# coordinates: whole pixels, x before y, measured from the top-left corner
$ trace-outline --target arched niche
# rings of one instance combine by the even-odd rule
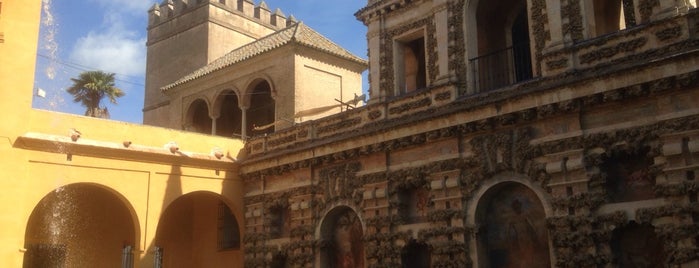
[[[169,204],[162,214],[158,224],[154,244],[162,252],[162,262],[159,267],[228,267],[243,256],[240,252],[241,236],[238,221],[227,202],[220,195],[202,191],[187,194],[179,197]]]
[[[216,99],[214,108],[219,116],[216,120],[216,131],[215,135],[227,137],[240,137],[242,133],[242,119],[243,121],[242,111],[240,108],[240,102],[238,94],[233,90],[228,89],[221,92]]]
[[[140,230],[135,212],[133,208],[122,195],[111,189],[101,185],[89,183],[79,183],[60,187],[49,193],[36,205],[30,216],[25,233],[25,243],[24,268],[63,267],[119,267],[123,263],[133,265],[133,253],[140,243]]]
[[[249,105],[246,112],[247,134],[251,136],[257,136],[275,132],[276,108],[275,100],[272,95],[273,89],[271,84],[268,80],[259,78],[254,80],[250,83],[246,92],[247,92],[249,100]]]
[[[185,121],[184,126],[185,130],[205,134],[211,134],[212,130],[212,121],[209,115],[209,105],[205,100],[201,99],[197,99],[190,104],[185,115]]]
[[[649,155],[650,147],[643,147],[636,150],[612,150],[603,157],[600,169],[605,175],[605,188],[610,202],[625,202],[645,200],[655,198],[655,188],[656,182],[651,170],[653,163],[653,159]]]
[[[484,193],[478,201],[475,213],[475,220],[478,227],[477,234],[477,245],[478,267],[502,268],[509,267],[550,267],[548,232],[546,225],[546,214],[539,198],[533,190],[523,184],[515,182],[502,182],[491,187]]]
[[[655,268],[666,267],[665,262],[666,254],[663,248],[663,244],[656,234],[653,226],[649,224],[638,224],[633,221],[622,227],[614,229],[610,246],[614,258],[612,261],[614,267],[640,267]]]
[[[320,249],[320,267],[330,267],[345,268],[364,267],[365,255],[363,241],[363,228],[360,219],[352,208],[345,206],[339,206],[330,210],[323,219],[320,226],[320,238],[321,242]]]

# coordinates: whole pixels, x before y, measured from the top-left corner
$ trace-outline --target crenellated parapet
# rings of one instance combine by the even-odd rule
[[[155,4],[148,10],[149,16],[148,27],[153,27],[185,14],[206,6],[212,6],[223,9],[267,26],[277,29],[284,28],[297,21],[291,16],[287,18],[279,7],[273,13],[264,0],[257,5],[251,0],[164,0],[159,4]]]

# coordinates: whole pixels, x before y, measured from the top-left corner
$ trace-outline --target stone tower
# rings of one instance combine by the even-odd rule
[[[288,20],[279,9],[272,13],[263,0],[256,6],[252,0],[166,0],[159,4],[154,5],[149,11],[147,51],[146,88],[143,112],[144,116],[144,124],[162,126],[167,126],[170,119],[167,110],[169,99],[161,93],[160,88],[184,76],[235,49],[281,29],[294,22],[293,17]]]

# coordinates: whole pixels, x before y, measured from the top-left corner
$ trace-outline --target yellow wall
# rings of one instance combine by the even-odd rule
[[[25,239],[32,211],[48,211],[39,205],[45,197],[47,201],[63,186],[96,186],[108,193],[108,200],[119,200],[118,202],[96,201],[92,204],[88,202],[99,198],[81,199],[73,204],[85,203],[84,210],[90,211],[127,209],[129,215],[116,211],[110,214],[116,219],[102,218],[93,224],[108,226],[130,222],[136,236],[125,243],[135,243],[135,267],[153,267],[152,248],[161,214],[171,202],[188,193],[199,192],[212,193],[230,206],[241,227],[243,220],[241,183],[237,176],[235,158],[242,147],[241,141],[160,128],[31,109],[31,104],[35,56],[39,26],[40,0],[26,1],[2,1],[2,13],[0,17],[0,31],[4,32],[5,40],[0,46],[0,188],[4,190],[0,202],[0,267],[22,267],[25,248]],[[242,255],[240,251],[229,254],[227,265],[242,266]],[[173,153],[163,146],[172,140],[178,144],[181,152]],[[211,155],[212,149],[217,147],[228,156],[219,159]],[[83,133],[77,141],[72,141],[70,135],[72,127]],[[32,232],[46,232],[46,226],[31,226]],[[34,239],[39,235],[31,232],[27,237]],[[124,146],[124,141],[132,141],[129,147]],[[81,245],[90,248],[104,245]],[[205,262],[202,267],[215,267]],[[121,245],[108,245],[118,249]],[[203,233],[194,235],[211,236]]]

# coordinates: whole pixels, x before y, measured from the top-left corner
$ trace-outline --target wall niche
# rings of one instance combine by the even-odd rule
[[[649,148],[645,147],[640,149],[631,151],[621,150],[612,151],[608,156],[603,158],[603,162],[600,168],[606,175],[605,187],[608,195],[609,201],[614,203],[636,201],[655,198],[654,188],[655,184],[655,180],[650,171],[653,162],[652,158],[648,156]]]

